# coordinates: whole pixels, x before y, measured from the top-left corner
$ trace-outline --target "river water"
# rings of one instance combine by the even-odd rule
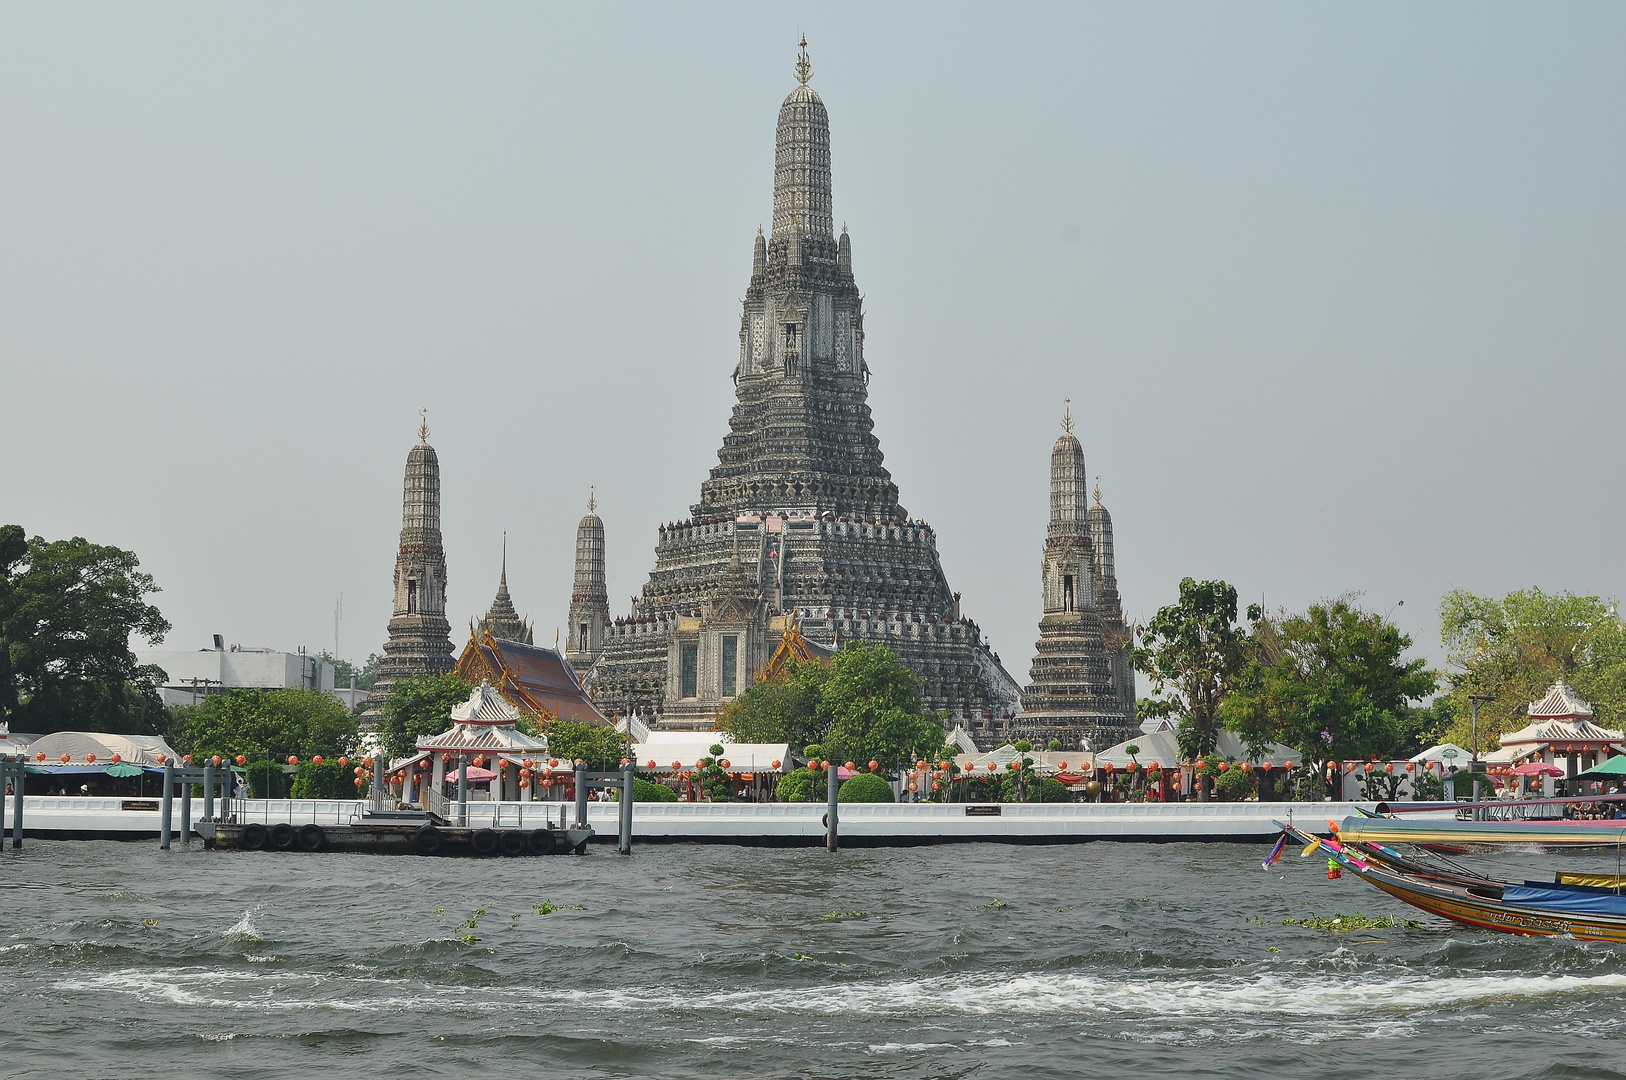
[[[998,1076],[1449,1077],[1626,1077],[1626,951],[1605,945],[1487,935],[1415,913],[1351,878],[1329,883],[1323,859],[1287,857],[1266,873],[1262,848],[1232,845],[953,846],[840,852],[681,845],[639,847],[630,859],[596,846],[586,858],[471,859],[156,850],[156,843],[31,841],[0,862],[0,1075],[39,1077],[573,1076],[994,1077]],[[1356,912],[1419,916],[1422,926],[1342,934],[1282,925],[1285,918]],[[1596,857],[1521,854],[1475,861],[1508,877],[1592,867]]]

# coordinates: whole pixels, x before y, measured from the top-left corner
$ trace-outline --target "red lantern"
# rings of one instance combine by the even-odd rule
[[[354,784],[358,789],[363,786],[364,782],[363,777],[358,776],[353,780]]]
[[[287,760],[287,764],[291,766],[297,766],[299,762],[297,755],[290,755]]]
[[[60,759],[63,764],[68,764],[71,760],[71,755],[67,753],[62,753]]]
[[[1243,762],[1240,767],[1244,773],[1251,773],[1252,769],[1251,763]]]
[[[987,763],[986,768],[990,773],[996,769],[996,765],[993,763]]]
[[[1294,767],[1294,763],[1290,760],[1288,760],[1283,767],[1288,770],[1292,770]]]
[[[557,759],[550,759],[548,763],[550,767],[557,768],[560,763]]]
[[[1061,770],[1066,770],[1068,763],[1065,761],[1060,761],[1058,767]]]
[[[1230,767],[1229,763],[1222,761],[1218,764],[1218,771],[1222,773],[1228,772]]]
[[[1125,767],[1127,772],[1133,773],[1138,770],[1138,763],[1132,762]]]
[[[362,776],[364,771],[361,766],[356,766],[352,769],[355,776]]]
[[[321,755],[315,755],[312,759],[312,763],[317,766],[321,766],[324,762],[324,757]]]
[[[96,759],[96,754],[92,753],[88,753],[86,756],[86,762],[91,764],[95,763]]]
[[[46,760],[46,755],[42,752],[38,752],[36,755],[36,760],[42,762]]]
[[[1415,770],[1415,763],[1411,762],[1406,762],[1405,768],[1407,772],[1411,772]]]
[[[1394,770],[1393,764],[1390,763],[1385,765],[1384,769],[1385,773],[1389,774],[1393,774]]]
[[[349,762],[347,756],[342,755],[337,759],[337,763],[340,768],[344,768],[349,766]]]
[[[1369,762],[1364,765],[1364,771],[1369,774],[1374,771],[1374,765]]]
[[[530,780],[522,776],[519,782],[519,787],[522,789],[526,789],[530,787]]]
[[[875,760],[870,760],[868,763],[869,770],[874,771],[878,768],[878,762]],[[946,762],[944,767],[946,768]]]
[[[771,762],[771,767],[776,771],[780,769],[782,765],[781,761],[777,759]]]
[[[156,757],[157,763],[161,765],[165,764],[167,760],[167,755],[163,754],[158,754]],[[64,755],[64,760],[67,760],[67,755]]]
[[[908,785],[908,790],[912,792],[918,791],[918,783],[911,781]]]
[[[579,767],[585,763],[584,759],[578,758],[573,761],[575,766]]]
[[[672,761],[672,767],[675,771],[681,769],[681,762],[676,760]]]
[[[855,767],[853,761],[846,761],[843,767],[850,771],[852,771]]]
[[[725,759],[720,760],[719,764],[721,768],[727,770],[730,766],[729,760],[725,758]]]
[[[184,764],[191,764],[193,760],[193,756],[189,754],[183,756],[182,760]]]
[[[933,781],[930,788],[934,791],[938,791],[941,790],[941,785],[938,781]]]
[[[647,768],[652,770],[656,768],[656,762],[651,758],[646,765]],[[777,768],[777,762],[776,765]]]

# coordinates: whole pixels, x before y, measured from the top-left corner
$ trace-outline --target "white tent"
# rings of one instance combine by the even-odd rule
[[[1133,760],[1126,748],[1132,745],[1139,748],[1132,758],[1143,768],[1154,762],[1163,767],[1177,767],[1182,759],[1175,733],[1167,729],[1143,734],[1095,754],[1096,768],[1109,764],[1121,769]],[[1215,752],[1222,757],[1237,761],[1252,760],[1242,739],[1230,730],[1220,730],[1217,736]],[[1280,766],[1290,762],[1301,763],[1303,755],[1286,746],[1272,743],[1267,746],[1267,752],[1259,759],[1259,763]]]
[[[632,757],[638,769],[650,769],[649,761],[656,762],[652,769],[658,772],[693,771],[701,757],[711,757],[710,746],[723,745],[724,753],[720,756],[729,762],[728,772],[788,772],[795,766],[790,762],[789,744],[736,743],[730,736],[715,731],[655,731],[645,741],[634,743]]]
[[[44,754],[44,764],[58,763],[64,753],[70,755],[71,763],[83,764],[89,754],[96,754],[96,764],[110,763],[114,754],[118,754],[124,763],[152,769],[162,768],[161,756],[170,763],[179,764],[176,753],[161,736],[124,735],[94,732],[60,731],[36,739],[28,748],[28,755],[38,760],[38,755]]]

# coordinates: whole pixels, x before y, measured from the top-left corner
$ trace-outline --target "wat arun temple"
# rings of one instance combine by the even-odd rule
[[[779,108],[770,235],[756,235],[733,375],[736,397],[728,432],[687,519],[658,527],[654,567],[628,615],[611,618],[604,580],[604,531],[592,507],[579,526],[572,600],[561,655],[604,716],[632,718],[650,729],[711,729],[721,707],[751,684],[787,639],[811,655],[827,656],[851,641],[862,640],[891,648],[918,676],[925,707],[983,747],[1019,738],[1103,747],[1134,731],[1134,683],[1114,569],[1111,521],[1098,497],[1089,505],[1082,450],[1068,413],[1051,461],[1051,519],[1041,562],[1044,600],[1037,654],[1026,690],[1006,671],[946,579],[931,526],[906,512],[875,435],[867,393],[870,371],[864,348],[864,303],[854,277],[852,240],[834,227],[829,118],[821,98],[808,84],[812,72],[804,44],[796,66],[797,85]],[[399,588],[390,655],[446,656],[440,641],[407,649],[397,634],[421,630]],[[511,609],[504,581],[486,623],[500,626]]]

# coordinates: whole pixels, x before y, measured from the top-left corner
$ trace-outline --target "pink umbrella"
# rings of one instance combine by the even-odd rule
[[[1538,761],[1532,761],[1519,766],[1513,769],[1513,775],[1518,776],[1534,777],[1539,776],[1549,776],[1560,777],[1565,775],[1564,770],[1554,765]]]
[[[470,765],[467,770],[467,782],[485,782],[495,779],[496,775],[493,771]],[[453,769],[446,774],[446,779],[453,782],[457,779],[457,770]]]
[[[848,779],[854,775],[854,772],[844,767],[837,767],[837,777],[838,781]]]

